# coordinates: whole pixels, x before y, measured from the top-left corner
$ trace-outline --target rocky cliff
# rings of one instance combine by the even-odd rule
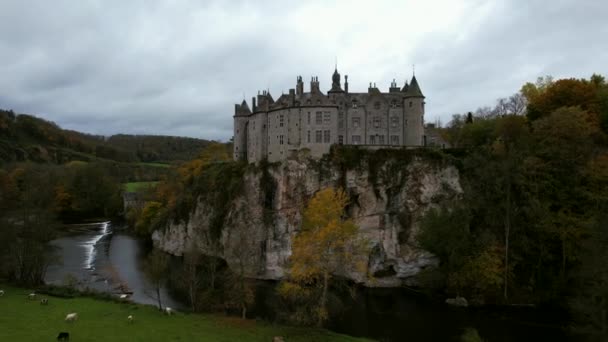
[[[444,201],[456,199],[462,192],[457,169],[446,156],[436,151],[385,150],[374,152],[352,151],[340,154],[334,152],[320,161],[308,159],[304,153],[278,164],[244,167],[239,193],[221,206],[202,194],[186,219],[171,222],[153,233],[153,240],[156,247],[175,255],[181,255],[185,249],[193,246],[205,254],[220,257],[232,268],[242,264],[248,276],[260,279],[280,279],[284,274],[291,247],[291,243],[301,224],[301,213],[308,200],[316,191],[329,186],[344,186],[351,199],[347,212],[359,226],[360,233],[369,243],[369,254],[358,256],[367,260],[368,272],[345,270],[344,275],[367,286],[389,287],[413,283],[413,277],[423,268],[436,263],[436,259],[430,254],[416,247],[415,238],[420,219],[426,211]],[[217,216],[217,210],[223,211],[223,215]]]

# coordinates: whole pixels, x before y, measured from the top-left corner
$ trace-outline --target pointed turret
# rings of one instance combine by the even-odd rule
[[[241,104],[235,104],[235,116],[246,116],[252,113],[246,101],[244,99]]]
[[[413,76],[409,86],[406,93],[406,97],[424,97],[418,84],[417,80],[415,76]]]
[[[340,75],[337,70],[337,66],[332,76],[332,87],[330,91],[327,93],[335,93],[344,92],[341,87],[340,80]]]
[[[409,85],[407,81],[406,81],[401,91],[405,93],[408,91],[409,87]]]

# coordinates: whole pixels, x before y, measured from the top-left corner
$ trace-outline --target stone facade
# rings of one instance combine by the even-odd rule
[[[295,89],[290,89],[288,94],[283,94],[275,101],[269,92],[264,91],[252,99],[252,108],[244,101],[235,105],[234,126],[234,159],[256,162],[266,158],[271,162],[283,160],[295,151],[308,148],[312,157],[319,157],[328,152],[332,144],[404,147],[416,147],[424,145],[424,114],[425,98],[421,91],[415,76],[401,88],[393,81],[387,93],[383,93],[371,82],[367,93],[351,93],[348,89],[348,75],[342,90],[340,73],[336,69],[332,77],[332,87],[325,95],[321,92],[317,76],[312,78],[310,84],[310,92],[305,93],[302,78],[298,77]]]

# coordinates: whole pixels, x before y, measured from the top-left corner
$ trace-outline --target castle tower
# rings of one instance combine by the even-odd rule
[[[405,146],[424,146],[424,114],[425,110],[424,106],[425,104],[424,100],[425,98],[421,91],[415,76],[414,75],[408,87],[407,82],[405,87],[406,91],[404,95],[405,123]]]
[[[297,96],[301,96],[304,92],[304,84],[301,76],[298,76],[297,79],[296,90],[296,94]]]
[[[332,76],[332,88],[327,92],[330,93],[343,93],[344,91],[342,90],[340,82],[341,82],[341,78],[340,75],[337,70],[337,66]]]
[[[240,104],[235,104],[235,110],[233,130],[233,158],[235,161],[242,160],[247,160],[248,127],[248,122],[251,111],[246,101],[245,100]]]

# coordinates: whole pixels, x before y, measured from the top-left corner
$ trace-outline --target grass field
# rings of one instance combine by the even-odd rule
[[[146,162],[141,162],[136,164],[141,165],[155,167],[167,168],[171,167],[171,164],[162,163]]]
[[[125,187],[125,191],[130,192],[136,192],[148,188],[156,186],[159,182],[132,182],[128,183],[123,184]]]
[[[172,316],[165,316],[152,306],[140,305],[128,303],[118,303],[89,298],[80,298],[66,299],[39,295],[37,300],[27,300],[28,290],[0,285],[0,289],[5,291],[4,296],[0,297],[0,341],[55,341],[59,332],[69,332],[71,342],[80,341],[143,341],[148,342],[159,341],[262,341],[271,342],[273,336],[283,336],[286,342],[297,341],[367,341],[322,330],[280,326],[251,320],[244,320],[216,315],[187,314],[179,312]],[[72,312],[78,313],[78,320],[72,323],[64,322],[65,315]],[[49,298],[49,304],[45,307],[38,302],[42,298]],[[127,315],[133,315],[135,321],[130,324],[127,320]]]

